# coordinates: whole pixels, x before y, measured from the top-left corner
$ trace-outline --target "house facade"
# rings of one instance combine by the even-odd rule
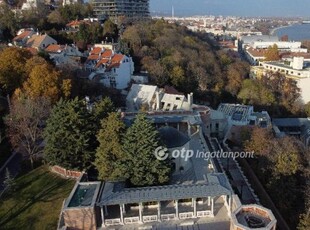
[[[118,89],[126,89],[131,81],[131,77],[134,71],[134,64],[131,57],[121,54],[117,53],[116,54],[114,50],[108,49],[102,46],[103,47],[95,47],[90,51],[89,55],[85,64],[85,69],[90,71],[89,80],[96,80],[105,86]]]

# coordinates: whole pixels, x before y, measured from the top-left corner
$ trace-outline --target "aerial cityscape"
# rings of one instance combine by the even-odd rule
[[[310,1],[266,0],[195,0],[88,0],[0,0],[0,229],[117,230],[149,229],[214,230],[310,230]]]

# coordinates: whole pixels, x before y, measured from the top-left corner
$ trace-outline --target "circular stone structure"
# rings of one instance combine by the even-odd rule
[[[262,229],[271,230],[275,230],[276,228],[276,220],[271,210],[270,210],[259,205],[253,204],[249,205],[243,205],[238,208],[232,213],[231,220],[231,230],[246,230],[257,229],[264,230]]]

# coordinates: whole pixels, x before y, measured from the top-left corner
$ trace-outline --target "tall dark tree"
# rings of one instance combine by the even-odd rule
[[[56,164],[69,169],[85,170],[85,169],[89,168],[94,158],[94,151],[93,147],[95,132],[95,128],[90,114],[86,107],[86,103],[83,101],[76,98],[72,100],[67,101],[61,100],[53,107],[50,118],[48,119],[44,134],[46,142],[44,153],[45,159],[51,164]]]
[[[120,118],[120,113],[111,113],[107,118],[102,120],[101,124],[101,128],[97,138],[100,144],[96,151],[96,158],[94,163],[97,169],[99,174],[99,178],[104,180],[113,181],[122,179],[127,178],[126,175],[129,172],[125,172],[130,168],[125,167],[126,165],[122,164],[125,159],[125,155],[122,148],[122,140],[125,130],[125,126],[123,122]]]
[[[126,155],[126,163],[124,166],[128,169],[129,175],[129,179],[132,184],[136,186],[145,186],[161,184],[168,182],[169,178],[170,170],[170,166],[167,161],[161,161],[156,158],[154,153],[156,148],[160,145],[159,133],[158,132],[150,121],[142,114],[137,115],[133,124],[128,129],[125,135],[123,147],[123,150]]]

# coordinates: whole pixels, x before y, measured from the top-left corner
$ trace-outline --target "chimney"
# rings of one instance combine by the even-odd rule
[[[160,110],[161,108],[160,109],[161,106],[159,93],[157,90],[156,95],[156,110]]]
[[[192,109],[193,101],[193,93],[189,93],[191,94],[188,94],[188,97],[189,109]]]

